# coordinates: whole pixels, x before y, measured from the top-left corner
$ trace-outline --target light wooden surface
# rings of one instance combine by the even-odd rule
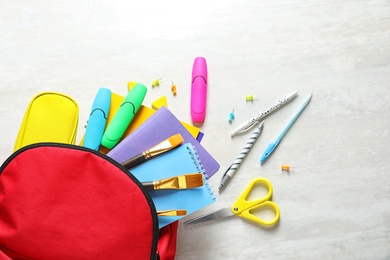
[[[144,104],[148,105],[160,96],[166,95],[169,109],[181,120],[191,122],[189,109],[190,81],[193,58],[203,56],[207,59],[209,70],[208,109],[205,123],[200,128],[205,134],[202,144],[220,163],[221,169],[210,181],[216,192],[221,176],[243,147],[251,133],[231,139],[230,131],[289,92],[300,90],[298,98],[266,119],[264,131],[226,190],[217,196],[217,202],[185,220],[232,204],[250,180],[256,177],[265,177],[273,183],[275,201],[281,209],[281,221],[275,229],[266,230],[236,218],[186,228],[180,221],[177,245],[177,259],[390,259],[390,179],[389,174],[390,128],[390,2],[385,0],[363,1],[245,1],[241,0],[213,1],[94,1],[20,1],[2,0],[0,5],[0,158],[3,162],[11,153],[22,118],[32,97],[43,91],[58,91],[72,96],[80,106],[80,117],[77,142],[82,137],[93,98],[100,87],[106,87],[119,94],[126,94],[128,81],[138,81],[150,87]],[[281,129],[308,93],[314,94],[311,102],[268,161],[262,167],[259,162],[260,155]],[[281,172],[280,164],[288,164],[295,167],[290,173]],[[157,78],[163,78],[160,87],[152,89],[150,85]],[[249,93],[259,96],[253,103],[244,101]],[[172,96],[170,88],[172,81],[177,85],[177,97]],[[229,113],[234,109],[236,116],[232,124],[228,123]]]

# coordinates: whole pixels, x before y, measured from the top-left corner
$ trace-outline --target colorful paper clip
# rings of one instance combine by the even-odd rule
[[[153,87],[158,87],[160,85],[161,77],[160,79],[156,79],[156,80],[152,82],[152,87],[155,88]]]
[[[229,117],[229,121],[228,119],[229,123],[233,123],[232,122],[235,117],[234,112],[234,108],[231,113],[230,111]]]
[[[289,170],[295,167],[291,167],[288,165],[284,164],[282,165],[281,166],[281,170],[286,172],[288,173],[291,171]]]
[[[246,99],[247,103],[248,101],[253,102],[256,98],[257,100],[257,96],[253,95],[248,95],[247,97],[246,95]]]
[[[174,96],[176,96],[177,92],[176,89],[176,85],[172,82],[171,90]]]

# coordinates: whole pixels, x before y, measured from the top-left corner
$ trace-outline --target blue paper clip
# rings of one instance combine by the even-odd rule
[[[232,122],[235,117],[234,112],[234,108],[232,112],[230,112],[229,117],[229,123],[233,123]]]

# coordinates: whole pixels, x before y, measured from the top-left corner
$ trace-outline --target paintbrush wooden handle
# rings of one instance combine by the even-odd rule
[[[142,184],[147,191],[153,191],[154,189],[154,185],[152,181],[148,181],[150,182],[142,182]]]
[[[125,167],[125,168],[130,169],[146,161],[147,160],[143,154],[139,154],[139,155],[133,157],[121,164]]]

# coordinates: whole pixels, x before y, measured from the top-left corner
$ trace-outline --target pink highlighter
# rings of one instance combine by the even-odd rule
[[[206,112],[207,86],[207,66],[205,58],[201,57],[197,57],[194,61],[192,73],[191,97],[191,105],[190,103],[192,121],[202,123],[204,120]]]

